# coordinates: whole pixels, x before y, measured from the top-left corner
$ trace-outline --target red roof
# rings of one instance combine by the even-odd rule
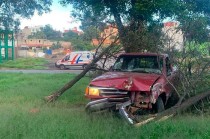
[[[77,30],[77,27],[73,27],[75,28],[68,30],[64,30],[64,33],[66,33],[70,31],[71,31],[78,34],[78,35],[82,33],[82,32]]]
[[[177,23],[175,22],[165,22],[164,25],[164,27],[171,27],[176,26]]]

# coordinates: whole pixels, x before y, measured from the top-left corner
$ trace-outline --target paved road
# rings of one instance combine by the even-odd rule
[[[2,69],[1,68],[0,73],[45,73],[54,74],[65,73],[69,73],[78,74],[82,72],[82,70],[12,70],[8,69],[10,70],[6,69]]]

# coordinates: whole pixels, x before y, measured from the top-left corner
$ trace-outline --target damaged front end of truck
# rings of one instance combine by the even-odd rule
[[[86,106],[86,110],[89,112],[95,112],[105,110],[110,110],[119,111],[120,115],[125,119],[131,124],[134,124],[138,122],[136,117],[142,115],[146,113],[154,113],[164,111],[166,103],[171,94],[171,89],[167,86],[164,72],[164,57],[161,59],[158,55],[148,54],[129,54],[127,55],[121,55],[118,59],[113,67],[112,71],[106,73],[92,80],[87,88],[86,87],[85,96],[91,100]]]
[[[160,76],[150,77],[149,76],[149,80],[145,83],[145,79],[138,79],[141,78],[141,77],[146,78],[144,74],[138,76],[141,76],[139,77],[135,76],[137,75],[129,75],[129,73],[127,73],[129,77],[124,77],[120,79],[120,77],[112,77],[117,75],[118,74],[120,74],[120,76],[126,76],[121,73],[114,73],[114,75],[111,74],[113,73],[107,73],[106,75],[105,73],[106,78],[104,81],[98,78],[92,81],[90,85],[86,88],[86,97],[90,98],[92,100],[86,106],[86,110],[90,112],[93,112],[105,110],[109,109],[110,110],[119,110],[120,114],[130,123],[133,124],[135,123],[133,115],[134,115],[141,111],[146,110],[152,110],[153,108],[153,104],[155,104],[158,97],[160,93],[160,88],[154,87],[153,84],[159,77]],[[113,78],[109,79],[108,81],[109,76]],[[103,81],[103,84],[99,83]],[[153,88],[151,91],[151,87]]]

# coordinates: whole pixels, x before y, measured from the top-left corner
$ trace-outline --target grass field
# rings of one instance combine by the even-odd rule
[[[43,58],[20,58],[13,60],[5,61],[2,63],[0,63],[0,68],[7,68],[22,69],[45,69],[47,68],[43,65],[47,64],[47,60]]]
[[[158,139],[156,138],[165,139],[187,139],[185,138],[194,139],[210,139],[210,116],[205,115],[199,116],[193,116],[185,115],[179,116],[160,122],[152,122],[139,128],[128,125],[119,115],[112,113],[104,113],[89,115],[84,112],[84,107],[87,101],[84,97],[84,91],[89,81],[88,77],[84,78],[62,96],[54,103],[50,103],[48,104],[44,102],[43,98],[59,88],[76,75],[69,74],[40,74],[4,73],[0,73],[0,139],[76,139],[149,139]]]

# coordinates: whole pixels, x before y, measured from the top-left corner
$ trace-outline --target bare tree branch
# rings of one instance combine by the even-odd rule
[[[176,114],[186,110],[188,108],[194,105],[200,101],[206,98],[210,97],[210,90],[205,92],[204,92],[190,98],[185,101],[181,104],[180,105],[176,105],[162,112],[152,116],[145,120],[141,121],[134,126],[137,126],[138,127],[143,125],[149,122],[154,121],[159,121],[168,119],[168,118],[173,116],[176,115]]]

